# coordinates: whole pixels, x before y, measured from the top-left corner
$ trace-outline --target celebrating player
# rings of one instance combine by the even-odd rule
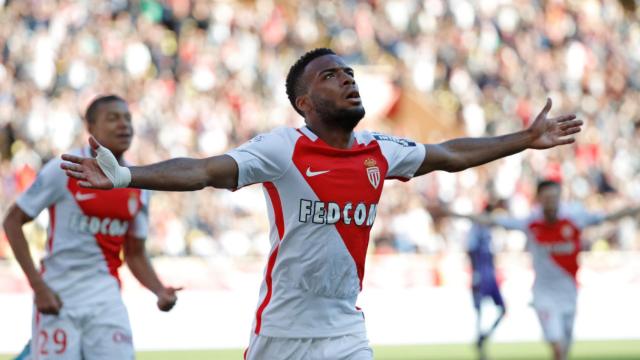
[[[76,179],[68,178],[60,168],[61,160],[52,160],[44,166],[31,186],[10,209],[3,225],[12,249],[35,294],[31,354],[31,359],[132,359],[134,355],[131,331],[127,312],[120,295],[118,268],[121,264],[120,253],[123,248],[125,260],[134,276],[146,287],[157,295],[157,308],[168,312],[176,302],[176,289],[162,285],[146,255],[144,241],[147,234],[148,214],[148,192],[135,189],[120,189],[108,191],[82,188]],[[95,99],[86,110],[86,119],[89,133],[115,155],[115,163],[124,165],[123,154],[129,148],[133,134],[130,114],[127,103],[119,97],[111,95]],[[35,267],[22,229],[23,225],[33,219],[46,207],[49,211],[49,225],[45,256],[38,273]],[[73,152],[78,156],[91,156],[92,149],[86,147]]]
[[[486,214],[478,216],[468,216],[460,215],[487,226],[498,225],[508,229],[520,230],[526,233],[528,241],[527,246],[532,255],[535,278],[533,289],[533,304],[541,324],[545,339],[551,346],[555,360],[566,360],[571,345],[577,298],[576,275],[579,267],[578,256],[581,246],[581,232],[586,227],[638,214],[640,207],[633,207],[606,215],[590,213],[578,207],[561,203],[561,185],[556,181],[544,180],[537,185],[537,200],[540,206],[527,219],[518,219],[503,217],[492,217]]]
[[[458,171],[485,163],[529,148],[542,149],[573,142],[572,135],[580,131],[581,122],[572,114],[549,119],[550,100],[527,130],[498,137],[457,139],[439,144],[421,145],[409,140],[376,133],[352,131],[365,114],[352,69],[330,49],[315,49],[303,55],[290,69],[286,84],[287,94],[294,109],[304,117],[306,126],[299,128],[282,128],[257,136],[247,143],[222,155],[203,159],[177,158],[146,166],[128,167],[119,165],[110,152],[93,139],[89,141],[97,154],[96,158],[64,154],[62,168],[83,187],[105,189],[126,187],[176,191],[197,190],[209,186],[235,190],[254,183],[263,183],[271,227],[271,250],[267,263],[249,346],[244,356],[250,359],[371,359],[373,355],[366,335],[363,312],[356,305],[357,296],[361,289],[370,230],[376,216],[377,205],[385,179],[405,180],[437,170]]]

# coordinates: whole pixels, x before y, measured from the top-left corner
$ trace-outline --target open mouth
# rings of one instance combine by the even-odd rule
[[[352,91],[351,91],[346,95],[346,99],[356,99],[360,100],[360,95],[358,91],[354,90]]]

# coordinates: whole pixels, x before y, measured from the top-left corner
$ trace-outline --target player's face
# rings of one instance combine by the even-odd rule
[[[127,103],[120,101],[113,101],[100,104],[96,112],[96,116],[94,122],[89,124],[89,131],[101,144],[109,149],[117,156],[121,155],[130,147],[133,135],[133,129],[131,119],[131,115]]]
[[[561,190],[559,186],[549,186],[542,189],[537,196],[540,204],[545,215],[549,219],[555,219],[559,206],[561,195]]]
[[[338,55],[325,55],[315,59],[308,64],[302,79],[308,85],[307,93],[310,109],[324,121],[332,125],[336,125],[347,130],[352,130],[365,115],[365,111],[354,76],[354,72]]]

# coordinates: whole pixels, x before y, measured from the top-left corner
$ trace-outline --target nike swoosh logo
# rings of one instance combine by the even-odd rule
[[[307,177],[311,177],[327,173],[331,170],[319,171],[311,171],[310,167],[308,167],[306,171],[306,173]]]
[[[75,195],[76,200],[80,202],[80,201],[84,201],[92,199],[96,197],[96,194],[92,193],[85,193],[77,192]]]

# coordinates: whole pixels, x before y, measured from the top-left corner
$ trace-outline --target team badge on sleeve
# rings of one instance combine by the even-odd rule
[[[366,168],[368,179],[372,186],[373,186],[376,190],[380,182],[380,171],[375,160],[370,158],[369,158],[364,161],[364,164]]]

